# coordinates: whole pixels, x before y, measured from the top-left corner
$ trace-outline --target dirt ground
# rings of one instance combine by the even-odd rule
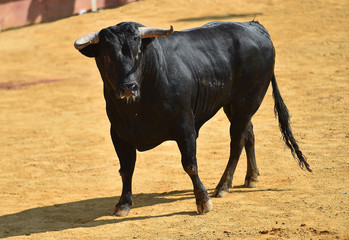
[[[349,51],[348,32],[349,6],[347,0],[278,1],[274,0],[231,1],[215,0],[145,0],[118,8],[69,18],[53,22],[0,33],[0,131],[0,238],[25,239],[349,239],[349,163],[348,154],[349,132]],[[270,88],[261,107],[253,119],[256,138],[256,157],[260,172],[259,187],[251,189],[242,187],[246,169],[246,158],[243,152],[234,179],[234,187],[225,198],[213,198],[213,210],[205,215],[197,215],[191,181],[181,167],[179,151],[174,142],[167,142],[152,150],[138,154],[133,186],[135,204],[127,217],[114,217],[110,214],[121,193],[121,179],[118,173],[119,164],[110,139],[100,76],[94,61],[83,56],[74,49],[73,42],[82,35],[124,21],[135,21],[150,26],[167,28],[171,24],[177,30],[200,26],[212,20],[237,21],[249,21],[255,18],[269,30],[276,49],[276,75],[280,90],[291,114],[291,122],[294,133],[313,170],[311,174],[300,169],[288,150],[283,144],[273,112],[273,102]],[[221,110],[217,115],[202,128],[198,142],[198,160],[201,179],[211,194],[219,180],[227,162],[229,151],[229,123]]]

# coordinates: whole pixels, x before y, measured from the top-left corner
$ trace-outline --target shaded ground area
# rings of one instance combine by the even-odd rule
[[[0,238],[27,239],[288,239],[349,239],[348,163],[349,123],[348,8],[347,1],[276,1],[272,0],[252,1],[191,1],[145,0],[115,9],[73,17],[55,22],[0,33],[1,66],[0,71],[0,107],[1,111],[0,160]],[[134,206],[128,217],[120,218],[109,216],[121,193],[121,179],[118,173],[119,165],[109,135],[109,124],[106,116],[101,79],[93,60],[84,57],[73,48],[73,42],[82,35],[122,21],[134,21],[150,26],[167,28],[170,24],[177,30],[200,26],[212,20],[237,21],[249,21],[254,18],[263,24],[270,33],[276,49],[276,75],[280,90],[291,114],[291,122],[295,135],[313,170],[312,174],[301,170],[282,141],[273,112],[273,103],[270,88],[261,107],[253,119],[256,141],[256,157],[261,174],[258,188],[248,189],[242,187],[246,169],[246,156],[242,155],[234,180],[234,187],[226,197],[213,200],[213,211],[205,215],[197,215],[191,182],[182,169],[179,152],[175,143],[167,142],[150,151],[139,153],[134,178]],[[229,153],[229,124],[222,111],[201,129],[198,145],[199,173],[204,184],[212,193],[226,165]]]

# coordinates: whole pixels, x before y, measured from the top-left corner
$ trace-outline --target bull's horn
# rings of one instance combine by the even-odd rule
[[[173,32],[174,31],[173,26],[172,27],[171,25],[169,30],[165,29],[156,28],[144,27],[139,27],[138,29],[140,33],[141,38],[146,38],[161,37],[165,37],[170,36]]]
[[[99,41],[99,35],[98,37],[99,32],[93,32],[88,34],[87,34],[79,38],[75,41],[74,46],[77,50],[80,50],[91,44],[97,44]]]

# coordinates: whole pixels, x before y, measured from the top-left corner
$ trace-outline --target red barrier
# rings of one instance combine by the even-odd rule
[[[0,0],[0,30],[8,29],[27,25],[55,20],[74,15],[84,11],[91,11],[91,0]],[[127,3],[133,2],[139,0],[94,0],[97,4],[97,9],[110,8],[120,6]]]

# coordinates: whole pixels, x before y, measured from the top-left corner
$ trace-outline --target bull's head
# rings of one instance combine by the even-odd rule
[[[78,50],[84,55],[90,57],[94,57],[103,80],[110,90],[114,91],[115,95],[121,99],[126,99],[128,103],[130,99],[136,99],[140,94],[140,85],[139,56],[141,53],[142,39],[149,38],[163,37],[170,36],[173,32],[173,26],[168,30],[164,29],[143,27],[141,24],[127,22],[129,23],[123,23],[103,29],[98,32],[94,32],[83,36],[76,40],[74,46]]]

